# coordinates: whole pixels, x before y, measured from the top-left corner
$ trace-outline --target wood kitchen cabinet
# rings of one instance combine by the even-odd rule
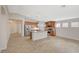
[[[49,21],[45,23],[46,25],[46,27],[45,28],[48,33],[49,36],[56,36],[56,32],[55,23],[57,22],[53,21]]]

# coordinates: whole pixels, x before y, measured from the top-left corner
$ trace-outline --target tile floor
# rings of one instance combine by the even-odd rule
[[[32,40],[28,38],[30,37],[21,37],[20,35],[14,34],[15,35],[11,35],[10,40],[8,42],[7,49],[1,52],[4,53],[76,53],[77,52],[78,54],[79,50],[79,41],[67,39],[56,37],[48,37],[41,40],[36,41],[32,41]]]

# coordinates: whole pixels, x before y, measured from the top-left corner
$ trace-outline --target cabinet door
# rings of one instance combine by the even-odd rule
[[[55,21],[48,21],[48,22],[46,22],[46,28],[47,28],[47,32],[49,29],[52,29],[52,31],[50,33],[47,34],[51,36],[55,36],[56,35],[56,29],[55,29]],[[54,30],[53,30],[54,29]]]

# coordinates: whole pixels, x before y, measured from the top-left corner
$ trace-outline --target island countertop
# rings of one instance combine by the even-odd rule
[[[42,39],[47,37],[47,31],[32,31],[32,40],[37,40]]]

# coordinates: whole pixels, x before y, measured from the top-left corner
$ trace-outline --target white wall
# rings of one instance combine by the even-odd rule
[[[9,39],[9,34],[11,33],[9,32],[9,27],[8,27],[8,19],[9,18],[5,6],[4,6],[6,13],[5,14],[2,14],[0,13],[0,50],[5,49],[7,48],[7,44]],[[1,11],[1,8],[0,8]],[[0,6],[1,7],[1,6]]]
[[[22,32],[22,25],[23,24],[19,23],[17,25],[17,31],[20,35]]]
[[[10,32],[11,33],[15,33],[19,30],[17,28],[17,23],[13,21],[11,22],[9,22]]]
[[[16,21],[9,20],[10,33],[12,34],[13,33],[17,33],[22,34],[22,23],[14,22]]]
[[[71,27],[71,23],[74,22],[79,22],[79,18],[72,18],[74,19],[69,19],[61,21],[58,21],[56,22],[61,24],[61,27],[57,28],[56,29],[56,35],[58,36],[67,38],[72,39],[79,40],[79,27]],[[65,28],[63,27],[62,26],[63,23],[68,23],[68,27]],[[79,25],[78,24],[78,26],[79,26]]]

